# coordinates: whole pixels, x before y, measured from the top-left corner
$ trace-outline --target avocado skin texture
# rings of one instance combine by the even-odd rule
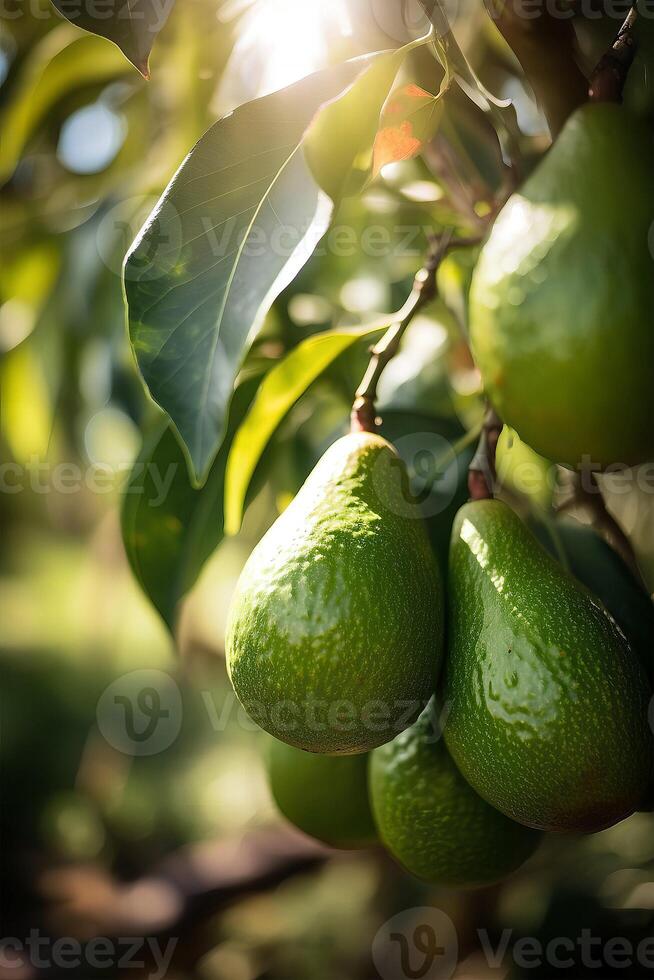
[[[464,505],[455,521],[450,552],[449,586],[448,655],[443,696],[450,710],[444,730],[445,742],[463,775],[484,799],[515,820],[542,830],[593,832],[609,826],[632,813],[641,801],[652,765],[652,741],[647,719],[649,694],[645,673],[620,629],[599,602],[544,551],[513,511],[499,500],[484,500]]]
[[[370,769],[370,792],[373,811],[382,841],[393,856],[412,874],[432,882],[453,887],[475,887],[499,881],[520,866],[537,848],[542,834],[514,822],[486,803],[467,783],[456,767],[439,733],[435,705],[431,703],[411,728],[371,754]]]
[[[651,371],[654,360],[654,261],[648,239],[654,214],[654,137],[651,129],[614,104],[587,105],[573,114],[551,150],[518,193],[513,195],[500,213],[478,262],[471,289],[470,335],[473,352],[492,403],[502,417],[536,452],[552,460],[575,468],[588,455],[594,463],[632,465],[654,457],[654,388]]]
[[[288,820],[305,833],[334,847],[349,849],[362,848],[376,843],[378,838],[368,799],[368,754],[338,757],[308,753],[272,738],[268,756],[268,773],[271,792],[280,811]]]
[[[557,521],[557,533],[572,575],[585,585],[605,606],[625,634],[638,657],[647,675],[650,691],[654,698],[654,605],[619,555],[591,528],[569,519]],[[533,531],[547,549],[556,558],[555,543],[546,525],[537,523]],[[654,811],[654,767],[649,783],[639,807],[642,810]]]
[[[639,658],[648,678],[650,687],[654,692],[654,603],[635,579],[631,571],[617,552],[598,534],[591,528],[572,519],[556,520],[557,534],[571,574],[595,595],[603,604],[625,634],[632,648]],[[538,539],[553,557],[557,557],[557,546],[546,524],[534,522],[533,530]]]
[[[330,447],[296,497],[254,550],[242,573],[231,608],[226,641],[227,666],[235,690],[245,709],[270,734],[307,751],[331,754],[353,754],[367,751],[393,738],[413,721],[435,690],[441,664],[443,639],[443,590],[439,571],[422,521],[415,516],[415,507],[406,501],[406,468],[389,443],[375,434],[359,433],[345,436]]]

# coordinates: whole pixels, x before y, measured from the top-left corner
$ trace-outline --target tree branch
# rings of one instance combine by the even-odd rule
[[[437,297],[436,273],[442,261],[450,249],[480,244],[481,238],[454,239],[450,231],[433,239],[425,264],[415,277],[412,291],[402,309],[394,316],[390,327],[381,339],[371,350],[371,359],[363,379],[356,393],[351,415],[351,432],[375,432],[378,426],[375,404],[378,384],[385,367],[398,351],[402,336],[413,319],[425,306]]]
[[[489,15],[517,58],[547,119],[552,137],[556,137],[572,112],[587,101],[588,83],[576,60],[576,37],[571,20],[557,17],[551,11],[548,0],[484,0]]]
[[[598,102],[610,102],[621,103],[625,83],[632,63],[636,54],[637,44],[633,31],[638,18],[637,5],[633,4],[610,50],[601,58],[592,75],[590,85],[589,96],[591,101]]]
[[[469,467],[468,482],[468,487],[471,500],[489,499],[494,496],[496,473],[495,460],[497,445],[503,426],[502,421],[494,410],[489,407],[483,425],[477,449]]]
[[[232,840],[221,840],[192,845],[172,854],[145,876],[129,882],[120,881],[100,865],[54,867],[42,872],[37,888],[49,907],[48,927],[60,935],[71,935],[83,940],[99,935],[117,936],[166,934],[179,936],[218,911],[251,894],[272,889],[297,874],[313,871],[333,857],[336,852],[289,827],[281,826],[254,831]]]

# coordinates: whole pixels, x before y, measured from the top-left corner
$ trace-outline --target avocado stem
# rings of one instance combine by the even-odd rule
[[[623,93],[629,70],[636,54],[637,44],[633,31],[638,18],[637,4],[633,4],[611,47],[600,60],[591,77],[589,92],[589,97],[592,102],[607,102],[622,103]]]
[[[391,325],[378,343],[371,348],[371,358],[361,383],[356,392],[351,414],[351,432],[376,432],[380,421],[377,416],[375,405],[379,380],[386,366],[398,351],[402,337],[417,313],[436,298],[438,293],[436,274],[442,261],[450,250],[480,244],[482,238],[453,238],[453,232],[449,231],[432,238],[424,265],[415,276],[412,290],[404,305],[391,319]]]
[[[497,445],[503,426],[503,422],[493,408],[489,407],[486,414],[482,428],[477,449],[469,467],[468,480],[468,488],[471,500],[489,499],[494,496],[496,473],[495,461]]]

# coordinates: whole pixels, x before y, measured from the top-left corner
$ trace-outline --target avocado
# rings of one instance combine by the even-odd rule
[[[512,510],[500,500],[483,500],[464,505],[453,526],[448,583],[448,650],[443,695],[449,711],[444,730],[446,744],[464,777],[483,798],[513,819],[541,830],[591,832],[606,828],[632,813],[640,803],[652,766],[652,740],[648,722],[649,691],[645,673],[627,639],[601,603],[547,554]]]
[[[539,521],[534,522],[534,534],[555,558],[561,549],[571,574],[587,587],[605,606],[625,635],[644,668],[653,697],[650,708],[650,719],[654,722],[654,605],[621,557],[604,539],[591,528],[572,519],[556,520],[555,527]],[[654,769],[639,809],[654,810]]]
[[[413,726],[370,754],[370,792],[373,812],[382,842],[403,867],[416,876],[438,884],[455,887],[475,887],[499,881],[520,866],[537,848],[542,835],[509,819],[482,799],[468,784],[455,766],[440,733],[436,705],[433,700]]]
[[[617,552],[592,528],[570,518],[564,518],[556,521],[554,530],[543,522],[533,521],[533,529],[538,539],[554,558],[558,557],[558,548],[561,548],[571,574],[583,584],[601,601],[623,631],[641,662],[649,680],[650,686],[654,692],[654,603],[635,579],[632,572]]]
[[[288,820],[305,833],[335,847],[346,849],[360,848],[376,843],[378,839],[368,800],[368,754],[338,757],[308,753],[272,738],[268,754],[268,774],[271,793],[280,811]]]
[[[441,664],[443,640],[443,592],[440,574],[422,520],[408,492],[406,467],[389,443],[373,433],[352,433],[332,444],[295,498],[256,547],[243,570],[230,611],[226,641],[227,666],[235,691],[245,708],[261,727],[283,741],[308,751],[337,755],[362,753],[390,740],[416,718],[435,689]]]
[[[589,104],[574,112],[553,147],[522,187],[503,207],[483,248],[473,277],[470,302],[470,340],[488,395],[499,414],[539,455],[574,468],[582,463],[633,465],[654,457],[654,329],[654,254],[651,231],[654,214],[654,129],[615,104]]]

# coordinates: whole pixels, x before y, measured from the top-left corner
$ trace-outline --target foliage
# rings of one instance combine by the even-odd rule
[[[0,621],[3,625],[2,763],[12,800],[0,815],[11,905],[7,933],[22,936],[33,908],[45,908],[44,931],[86,929],[89,896],[118,895],[176,849],[203,842],[191,859],[210,870],[206,840],[275,824],[254,739],[228,689],[222,658],[227,605],[246,557],[298,490],[326,448],[347,430],[352,401],[369,359],[368,348],[405,302],[432,233],[483,239],[502,201],[535,167],[551,145],[547,122],[525,69],[501,39],[481,3],[463,5],[449,26],[438,3],[416,29],[391,18],[391,6],[360,0],[319,4],[316,0],[185,0],[184,4],[117,3],[102,23],[88,19],[91,3],[6,0],[0,31],[0,384],[1,388]],[[437,558],[444,565],[453,515],[467,496],[466,479],[483,412],[481,385],[467,345],[469,283],[479,250],[473,246],[451,252],[438,271],[439,296],[411,326],[379,386],[381,429],[403,456]],[[208,928],[204,976],[324,977],[359,975],[380,922],[406,907],[440,901],[443,895],[411,881],[372,855],[341,859],[268,895],[253,894]],[[588,842],[550,840],[527,876],[519,873],[494,899],[494,923],[547,939],[587,927],[630,933],[617,910],[647,899],[653,859],[651,816],[639,814]],[[651,604],[603,538],[553,515],[566,475],[506,431],[498,460],[502,496],[537,528],[553,554],[601,597],[650,668]],[[121,755],[98,738],[97,705],[106,686],[138,667],[171,673],[182,694],[184,723],[176,744],[150,759]],[[628,483],[622,472],[600,478],[610,511],[626,529],[650,592],[654,584],[654,518],[648,469]],[[652,124],[652,22],[640,19],[640,47],[625,89],[625,105]],[[577,4],[569,7],[581,68],[588,75],[616,32],[613,17],[584,17]],[[290,226],[290,247],[257,255],[258,231],[270,236]],[[460,899],[449,911],[468,930],[482,904]],[[308,40],[292,23],[305,26],[322,6],[319,32]],[[351,31],[338,26],[338,6],[345,7]],[[267,32],[277,13],[285,33]],[[588,520],[582,501],[571,513]],[[223,927],[240,939],[226,944]]]

